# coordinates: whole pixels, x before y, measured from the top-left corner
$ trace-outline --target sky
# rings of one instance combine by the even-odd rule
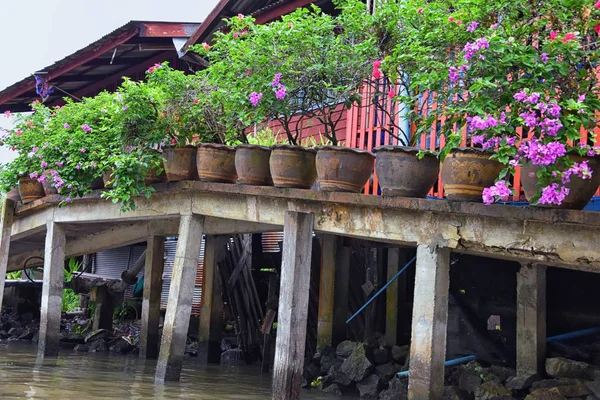
[[[0,90],[61,59],[84,47],[131,20],[191,22],[202,22],[219,0],[38,0],[18,1],[0,0],[0,38],[2,38],[2,63],[0,63]],[[5,163],[14,156],[10,150],[0,147],[0,163]],[[10,121],[0,114],[0,128],[11,128]]]

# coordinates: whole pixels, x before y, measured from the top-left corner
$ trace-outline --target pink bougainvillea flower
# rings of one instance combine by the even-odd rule
[[[73,200],[69,197],[68,196],[65,200],[66,203],[71,203],[72,201]]]
[[[473,21],[467,25],[467,31],[469,32],[473,32],[477,29],[478,25],[479,25],[477,21]]]
[[[39,175],[38,172],[33,172],[29,174],[30,179],[34,179],[38,178]]]
[[[503,180],[496,182],[493,186],[484,189],[482,196],[483,202],[487,205],[491,205],[494,201],[496,197],[501,198],[509,197],[512,193],[511,189],[507,185],[507,181]]]
[[[550,34],[550,40],[555,40],[557,37],[557,33],[555,31],[551,31]]]
[[[81,128],[84,132],[88,132],[89,133],[93,131],[93,129],[87,124],[83,124],[81,127]]]
[[[199,99],[198,98],[194,98],[193,101],[194,104],[198,104],[199,103]]]
[[[8,110],[4,112],[4,116],[7,118],[10,118],[11,116],[11,111]]]
[[[158,69],[162,67],[162,65],[160,63],[156,63],[154,66],[150,67],[147,71],[148,73],[152,73],[156,71]]]
[[[293,28],[294,24],[293,26],[293,23],[289,22],[291,23],[288,23],[288,28]]]
[[[202,47],[203,47],[205,51],[209,51],[211,47],[208,43],[204,42],[202,43]]]
[[[64,162],[62,161],[59,161],[55,162],[55,165],[59,167],[63,167],[64,166]]]
[[[276,98],[279,100],[283,100],[286,96],[287,94],[285,86],[280,84],[278,87],[278,88],[275,93]]]
[[[549,58],[548,57],[547,53],[542,53],[541,55],[541,59],[542,63],[546,64],[547,63]]]
[[[600,0],[596,2],[594,6],[596,10],[597,9],[600,9]]]
[[[128,106],[124,105],[122,108],[123,111],[126,111],[128,108]]]
[[[421,8],[418,8],[417,12],[419,13],[423,13],[423,7],[419,7]]]
[[[569,41],[576,40],[577,38],[576,34],[574,33],[567,33],[563,39],[560,40],[564,43],[565,43]]]
[[[387,96],[388,96],[389,99],[393,99],[394,98],[396,94],[394,89],[390,89]]]
[[[560,205],[569,193],[569,188],[564,186],[560,186],[556,183],[552,183],[552,184],[543,188],[541,196],[537,203],[542,204],[553,204]]]
[[[251,103],[254,107],[258,106],[259,103],[263,96],[263,94],[261,93],[254,92],[249,95],[249,99]]]
[[[69,129],[70,127],[71,126],[67,123],[66,123],[62,126],[66,129]]]
[[[448,19],[449,22],[454,22],[454,18],[451,16],[449,16]]]
[[[244,18],[244,15],[240,13],[237,15],[237,17],[240,21],[241,20]]]
[[[492,30],[493,29],[497,29],[499,25],[498,23],[495,23],[491,25]]]
[[[48,164],[47,163],[46,161],[42,161],[40,164],[41,169],[42,168],[46,168]]]
[[[373,62],[373,72],[372,74],[374,79],[379,79],[383,76],[382,75],[380,68],[382,62],[381,60],[377,60]]]
[[[457,20],[454,22],[458,25],[462,25],[463,21],[461,20]]]
[[[170,141],[170,145],[173,146],[177,144],[177,140],[174,138],[173,137]]]
[[[16,129],[15,133],[16,133],[17,136],[21,136],[23,133],[24,132],[20,129]]]
[[[600,35],[600,24],[596,24],[598,25],[595,25],[594,30],[596,34]]]
[[[274,76],[274,78],[271,84],[272,87],[275,88],[279,86],[280,85],[280,81],[282,76],[282,73],[276,73]]]
[[[75,165],[75,169],[80,170],[81,169],[81,165],[79,163]]]
[[[239,34],[238,32],[234,32],[233,34],[233,38],[238,38]]]
[[[81,148],[80,151],[82,153],[86,153],[87,150],[85,148]]]
[[[584,94],[580,95],[578,97],[578,102],[582,102],[585,101],[586,97],[586,95]]]

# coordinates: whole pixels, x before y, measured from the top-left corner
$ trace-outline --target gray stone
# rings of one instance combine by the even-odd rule
[[[475,371],[471,370],[464,370],[460,375],[458,382],[458,387],[462,390],[466,391],[470,393],[474,393],[479,386],[481,386],[482,382],[481,376]]]
[[[596,380],[596,381],[586,383],[586,387],[597,397],[600,397],[600,380]]]
[[[530,393],[524,400],[566,400],[566,397],[562,395],[558,388],[546,388],[544,389],[538,389]]]
[[[389,384],[388,388],[380,393],[380,400],[391,400],[408,399],[408,381],[405,379],[400,379],[396,377],[391,380]]]
[[[464,400],[471,399],[472,395],[465,394],[464,392],[457,388],[450,386],[445,386],[444,389],[442,396],[442,400]]]
[[[395,375],[402,367],[401,365],[391,362],[387,363],[382,365],[375,366],[375,372],[379,377],[385,381],[388,381],[394,377]]]
[[[1,330],[0,333],[0,339],[6,339],[10,336],[8,334],[5,330]]]
[[[591,389],[586,386],[586,382],[577,379],[567,378],[562,378],[558,379],[548,379],[536,382],[532,385],[531,393],[532,392],[538,389],[543,389],[558,388],[561,394],[567,398],[580,397],[584,397],[592,393]]]
[[[382,383],[380,378],[376,374],[372,374],[367,377],[356,384],[358,390],[361,398],[372,399],[377,399],[379,392],[382,387]]]
[[[358,343],[354,342],[346,340],[342,342],[337,346],[336,351],[336,355],[339,357],[346,358],[350,356],[355,348],[356,348],[357,344]]]
[[[126,340],[122,338],[118,338],[114,343],[112,343],[110,347],[110,351],[121,354],[126,354],[132,351],[135,347],[135,346],[130,343]]]
[[[377,348],[373,350],[372,356],[372,360],[375,365],[381,365],[386,363],[390,361],[391,360],[391,356],[389,351],[385,348]]]
[[[409,353],[409,347],[408,345],[404,346],[396,346],[396,345],[391,348],[391,352],[393,360],[399,364],[404,364]]]
[[[340,373],[347,376],[352,382],[358,382],[366,378],[373,368],[371,361],[367,357],[365,347],[361,344],[357,344],[351,354],[342,364],[340,368]]]
[[[327,384],[335,383],[344,387],[349,385],[353,382],[347,375],[342,373],[340,369],[342,365],[334,364],[331,368],[326,377],[323,383]]]
[[[512,400],[512,396],[510,391],[501,384],[497,382],[485,382],[475,390],[475,400]]]
[[[506,387],[511,390],[524,390],[530,388],[535,382],[540,380],[540,377],[535,374],[534,375],[522,376],[515,376],[508,379],[506,383]]]
[[[600,400],[600,397],[598,397],[594,395],[590,395],[586,397],[586,400]]]
[[[516,370],[511,368],[504,367],[498,366],[490,366],[492,367],[488,368],[489,373],[493,374],[499,378],[501,382],[505,383],[508,379],[514,376],[516,376]]]
[[[92,332],[85,336],[84,340],[86,344],[87,343],[101,339],[106,340],[112,335],[111,332],[105,329],[99,329]]]
[[[21,328],[17,328],[13,327],[14,328],[9,329],[7,333],[10,337],[17,338],[23,334],[23,330]]]
[[[337,362],[340,366],[342,361],[336,359],[335,354],[331,348],[328,352],[324,351],[321,353],[320,362],[320,373],[323,374],[327,374],[328,372],[331,368]]]
[[[93,340],[95,341],[89,343],[89,352],[93,353],[96,352],[104,352],[108,351],[108,347],[106,341],[103,339],[99,339],[97,340]]]
[[[332,394],[341,395],[342,395],[342,392],[340,386],[334,383],[322,389],[323,392]]]
[[[73,350],[77,352],[88,352],[89,350],[89,346],[86,344],[77,344],[74,348]]]
[[[20,340],[25,340],[27,341],[32,340],[35,334],[35,331],[28,329],[27,329],[17,338]]]
[[[596,368],[589,364],[558,357],[554,358],[548,358],[546,361],[546,370],[547,374],[553,377],[564,378],[589,379],[593,379]]]

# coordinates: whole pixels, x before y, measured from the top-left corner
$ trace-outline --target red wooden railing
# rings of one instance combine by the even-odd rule
[[[398,116],[401,104],[384,96],[375,94],[372,86],[367,86],[360,91],[364,103],[360,106],[354,106],[347,112],[345,146],[372,151],[376,147],[389,144],[396,145],[402,145],[396,137],[403,137],[398,128],[391,128],[389,122],[389,115]],[[439,128],[447,122],[443,116],[429,131],[421,134],[416,145],[422,149],[439,150],[445,146],[445,138],[439,134]],[[435,94],[425,92],[422,97],[422,102],[419,108],[425,114],[435,110],[438,105],[435,98]],[[510,200],[516,201],[525,200],[520,181],[521,168],[517,168],[515,176],[511,178],[515,194]],[[375,171],[372,179],[365,185],[364,194],[379,195],[378,179]],[[428,195],[440,198],[444,197],[443,183],[440,175],[434,186]],[[582,129],[580,143],[587,143],[589,135],[587,131]],[[410,139],[414,138],[417,128],[413,122],[410,126]],[[463,128],[463,146],[471,145],[467,140],[466,128]],[[596,127],[591,134],[597,139],[600,134],[600,127]],[[524,128],[517,128],[517,134],[522,137]],[[380,90],[379,93],[386,93],[388,90]],[[371,101],[374,96],[378,96],[375,101]],[[531,138],[531,132],[527,132],[527,136]],[[600,188],[595,195],[600,196]],[[388,113],[381,111],[389,109]],[[600,111],[597,117],[600,121]]]

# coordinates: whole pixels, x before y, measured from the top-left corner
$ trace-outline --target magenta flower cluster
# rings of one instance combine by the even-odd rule
[[[275,74],[274,78],[271,84],[272,87],[275,91],[275,95],[278,100],[282,100],[286,97],[287,93],[285,86],[280,82],[282,75],[281,73],[276,73],[278,74]]]
[[[512,193],[511,189],[507,186],[507,182],[504,180],[496,182],[493,186],[484,189],[482,196],[484,204],[489,205],[493,203],[496,197],[499,198],[504,198],[510,196]]]
[[[467,31],[469,32],[473,32],[477,29],[478,25],[479,25],[477,21],[473,21],[467,25]]]
[[[531,140],[523,142],[519,150],[519,154],[525,158],[529,159],[534,165],[547,166],[555,163],[557,159],[566,155],[567,151],[566,146],[562,143],[556,141],[545,144],[540,140],[534,137]]]
[[[249,95],[249,100],[252,105],[252,106],[256,107],[259,103],[263,96],[263,94],[261,93],[254,92]]]
[[[569,193],[570,189],[564,186],[560,186],[556,183],[553,183],[542,189],[541,197],[538,201],[539,204],[561,204],[566,197]]]
[[[81,127],[81,129],[85,132],[91,133],[94,130],[87,124],[83,124]]]
[[[464,53],[463,58],[468,61],[476,54],[482,50],[489,49],[489,41],[484,37],[478,39],[473,43],[470,42],[466,44],[463,50]]]
[[[560,120],[561,107],[557,103],[540,101],[541,97],[540,93],[535,92],[528,94],[527,90],[521,90],[512,97],[523,104],[525,110],[518,115],[523,119],[525,125],[530,129],[534,129],[539,128],[542,134],[550,136],[556,136],[563,125]]]

